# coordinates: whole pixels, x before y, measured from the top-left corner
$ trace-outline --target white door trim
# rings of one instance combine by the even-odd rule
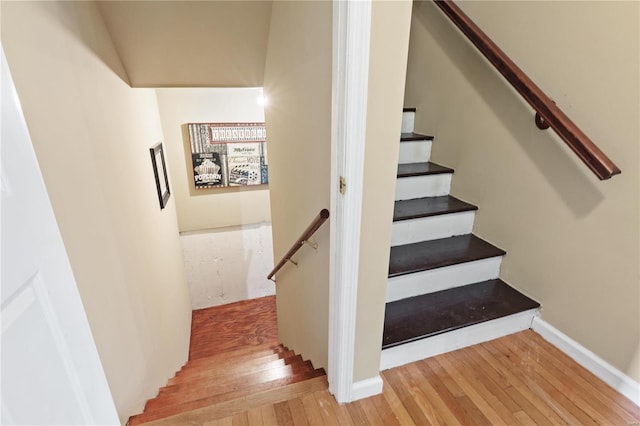
[[[358,276],[366,125],[370,36],[371,24],[371,0],[357,1],[333,0],[332,126],[331,203],[331,252],[328,361],[329,389],[339,403],[353,401],[353,380]],[[343,196],[339,191],[339,176],[344,176],[346,180],[346,192]]]

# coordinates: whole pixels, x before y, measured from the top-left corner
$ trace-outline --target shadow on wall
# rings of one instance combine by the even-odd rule
[[[540,131],[535,127],[533,110],[514,91],[508,83],[481,54],[432,2],[422,2],[415,4],[413,13],[417,20],[437,43],[503,123],[505,127],[544,176],[560,198],[577,218],[586,216],[604,200],[603,195],[593,181],[586,167],[576,161],[573,153],[552,130]]]
[[[128,85],[131,85],[127,74],[113,43],[98,5],[92,2],[83,2],[85,7],[78,7],[78,2],[50,2],[48,7],[41,9],[50,12],[55,21],[61,22],[68,31],[74,35],[74,41],[82,41],[88,49],[94,53],[96,57],[110,69],[124,82]],[[102,28],[95,28],[93,24],[99,20]],[[100,19],[90,18],[93,15],[97,15]],[[91,43],[87,42],[91,39]]]

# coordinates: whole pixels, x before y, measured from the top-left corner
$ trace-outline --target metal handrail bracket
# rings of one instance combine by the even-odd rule
[[[309,241],[309,239],[324,223],[329,217],[329,209],[322,209],[307,228],[295,242],[270,273],[267,277],[267,279],[274,281],[273,276],[288,262],[290,262],[297,266],[298,262],[292,260],[292,256],[304,245],[306,244],[317,250],[319,244]]]

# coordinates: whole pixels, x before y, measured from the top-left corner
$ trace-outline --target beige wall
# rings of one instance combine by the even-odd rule
[[[373,1],[372,14],[367,110],[364,181],[360,246],[360,257],[358,282],[354,382],[377,376],[379,371],[386,293],[398,154],[402,112],[403,94],[405,82],[412,2],[408,1]]]
[[[171,164],[171,182],[178,215],[179,227],[181,232],[251,224],[270,221],[268,186],[219,188],[203,190],[194,189],[189,136],[186,123],[211,122],[264,122],[264,107],[257,103],[258,96],[262,94],[262,88],[173,88],[157,90],[160,117],[165,138],[165,150]]]
[[[262,87],[272,1],[216,1],[99,1],[100,8],[133,87]]]
[[[456,168],[451,193],[480,206],[473,232],[507,250],[500,277],[542,303],[542,318],[630,376],[639,381],[640,318],[639,251],[639,115],[639,2],[460,2],[461,6],[620,167],[623,174],[604,182],[598,181],[550,130],[543,132],[534,127],[532,112],[430,1],[415,4],[412,24],[405,106],[417,106],[416,130],[436,135],[432,160]]]
[[[142,410],[144,402],[187,360],[190,324],[190,304],[181,257],[173,196],[164,210],[160,211],[148,148],[163,139],[154,90],[131,89],[123,79],[123,69],[95,4],[88,2],[2,2],[2,40],[48,191],[106,375],[121,421]]]
[[[277,262],[296,240],[322,208],[328,208],[330,203],[331,86],[332,6],[328,1],[284,2],[274,2],[265,72],[265,93],[271,101],[265,111],[269,144],[271,213],[273,232],[274,258]],[[329,263],[329,227],[327,222],[313,237],[320,244],[317,252],[304,246],[295,257],[300,266],[286,265],[276,277],[279,335],[281,342],[312,361],[315,367],[327,367]]]

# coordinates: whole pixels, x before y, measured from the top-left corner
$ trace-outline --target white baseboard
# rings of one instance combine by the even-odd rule
[[[540,318],[536,316],[533,321],[531,328],[549,342],[567,355],[579,364],[636,404],[640,406],[640,384],[602,359],[586,348]]]
[[[372,396],[382,393],[383,385],[382,379],[379,375],[374,377],[353,383],[352,387],[351,396],[351,401],[354,401]]]
[[[537,313],[539,309],[533,309],[505,317],[470,326],[424,339],[383,350],[381,356],[380,370],[385,370],[473,345],[525,330],[530,329],[532,320]]]

